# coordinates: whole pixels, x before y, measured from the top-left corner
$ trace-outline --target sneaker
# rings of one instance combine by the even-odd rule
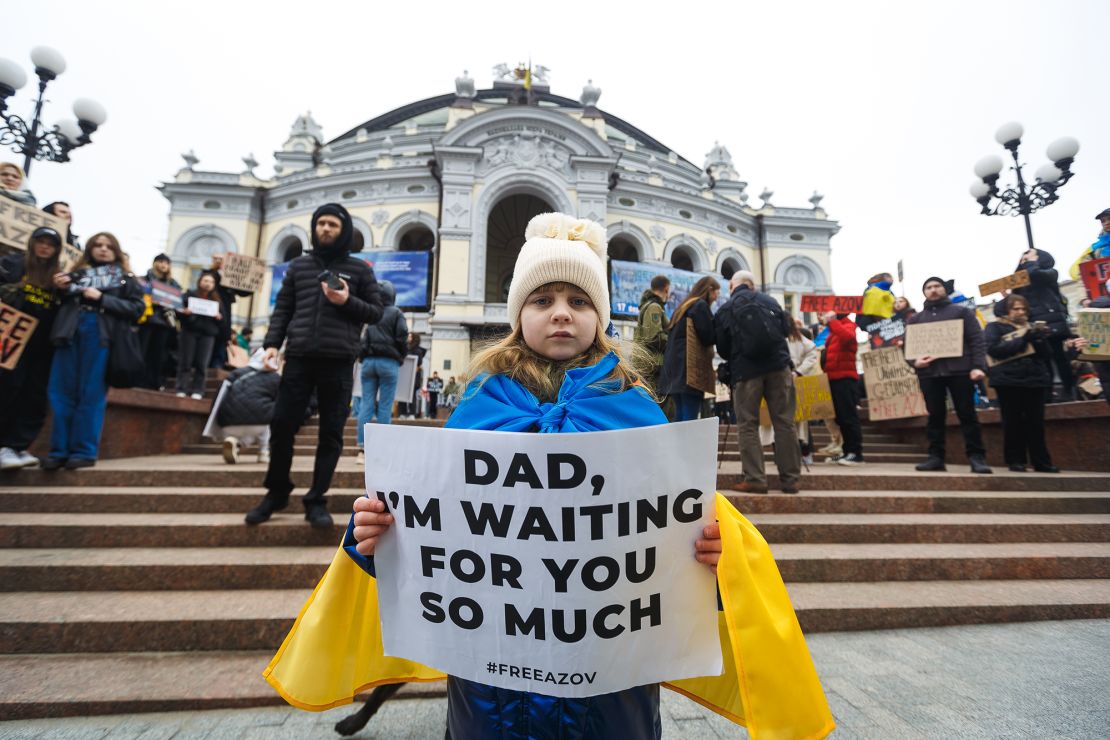
[[[261,464],[269,464],[270,460],[270,450],[267,448],[263,448],[259,450],[257,458],[257,462]]]
[[[0,448],[0,470],[12,470],[21,468],[23,465],[17,452],[9,447]]]
[[[817,451],[827,455],[842,455],[842,448],[834,443],[831,443],[821,448]]]
[[[984,457],[979,455],[969,457],[970,468],[971,472],[978,474],[992,474],[993,471],[987,464]]]
[[[763,494],[768,493],[768,486],[765,484],[758,484],[747,481],[743,481],[732,485],[731,490],[742,493]]]
[[[915,470],[922,472],[935,472],[946,471],[946,465],[944,459],[937,457],[929,457],[927,460],[915,466]]]
[[[321,503],[311,505],[306,508],[305,517],[313,529],[330,529],[335,525],[332,517],[328,511],[326,504]]]
[[[55,471],[63,467],[67,463],[66,459],[53,457],[46,457],[41,462],[41,468],[46,471]]]
[[[65,466],[66,470],[75,470],[88,467],[93,467],[96,463],[96,459],[76,458],[71,458],[66,461]]]
[[[855,453],[849,453],[838,458],[837,461],[838,465],[853,466],[863,464],[864,460],[862,456]]]
[[[200,393],[194,393],[192,394],[191,394],[190,398],[194,400],[202,400],[204,396]]]
[[[261,502],[247,513],[245,517],[245,523],[249,525],[256,525],[269,520],[275,511],[279,511],[287,507],[288,503],[288,496],[284,501],[280,501],[268,494],[263,497]]]
[[[357,454],[356,459],[357,464],[361,466],[365,464],[365,458],[363,450],[359,450]]]
[[[25,450],[17,453],[21,462],[23,467],[34,467],[39,465],[40,463],[39,459]]]
[[[807,455],[802,457],[803,463],[808,466],[812,466],[814,463],[814,459],[812,455]]]
[[[828,464],[835,464],[845,457],[843,454],[840,453],[836,454],[831,454],[826,458],[825,462]]]
[[[179,398],[186,398],[187,394],[179,391],[174,395]]]
[[[222,453],[224,461],[229,464],[235,464],[239,462],[240,445],[238,439],[233,436],[228,436],[223,442],[222,449]]]

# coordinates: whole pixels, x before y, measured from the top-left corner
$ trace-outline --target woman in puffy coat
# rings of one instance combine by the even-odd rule
[[[857,326],[847,315],[835,315],[830,312],[828,316],[829,337],[826,343],[825,358],[825,369],[830,381],[830,388],[837,421],[843,436],[843,456],[829,459],[844,465],[863,463],[862,440],[862,431],[857,409],[859,402],[859,377],[857,364],[858,341],[856,336]]]
[[[1033,326],[1029,320],[1030,304],[1022,295],[1011,295],[995,306],[995,313],[1001,316],[999,320],[988,324],[984,332],[990,382],[997,392],[1002,419],[1005,461],[1011,471],[1025,472],[1027,459],[1038,472],[1060,472],[1052,463],[1046,444],[1044,428],[1044,408],[1048,391],[1052,384],[1051,355],[1048,344],[1051,328]]]
[[[1058,285],[1058,271],[1054,269],[1055,261],[1052,255],[1042,250],[1030,249],[1023,254],[1016,270],[1027,270],[1031,285],[1015,288],[1012,292],[1025,298],[1028,302],[1028,322],[1044,322],[1049,330],[1046,336],[1046,342],[1062,386],[1062,396],[1065,401],[1074,399],[1075,383],[1064,345],[1070,334],[1068,323],[1068,311]]]
[[[130,270],[127,259],[114,235],[102,231],[90,238],[72,273],[56,273],[53,278],[53,285],[66,294],[56,316],[51,336],[56,348],[51,368],[48,391],[53,417],[49,456],[41,463],[44,470],[56,470],[64,465],[69,470],[95,465],[107,404],[107,370],[112,337],[120,321],[132,325],[144,311],[143,289]]]
[[[687,384],[687,328],[691,321],[700,345],[711,347],[715,344],[715,333],[711,306],[718,298],[721,288],[715,277],[707,275],[696,282],[685,301],[675,310],[668,327],[668,337],[660,377],[658,392],[660,396],[671,396],[674,404],[674,422],[697,419],[705,392],[693,388]]]

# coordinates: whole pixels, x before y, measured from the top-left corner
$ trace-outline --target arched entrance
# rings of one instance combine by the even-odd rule
[[[520,249],[524,242],[524,234],[527,224],[534,216],[556,210],[548,203],[539,197],[529,194],[515,194],[500,200],[490,212],[487,222],[485,289],[484,300],[488,303],[507,303],[508,292],[516,260]]]

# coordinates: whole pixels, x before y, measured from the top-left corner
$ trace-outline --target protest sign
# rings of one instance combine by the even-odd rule
[[[15,367],[38,323],[37,319],[6,304],[0,303],[0,368],[11,370]]]
[[[60,268],[62,272],[69,272],[73,270],[83,255],[84,251],[68,243],[63,243],[62,250],[60,257]]]
[[[1110,257],[1080,262],[1080,272],[1088,298],[1104,297],[1108,295],[1107,288],[1107,282],[1110,278]]]
[[[869,417],[873,421],[926,415],[927,411],[916,373],[907,365],[901,347],[890,347],[871,350],[863,354],[864,380],[867,393]]]
[[[252,293],[260,290],[265,278],[267,269],[265,261],[257,258],[232,252],[225,254],[224,264],[220,270],[221,279],[220,286]]]
[[[1004,291],[1026,286],[1030,284],[1030,278],[1027,270],[1019,270],[1011,274],[995,280],[989,281],[978,286],[980,295],[985,296],[995,293],[1000,293]]]
[[[835,416],[828,376],[822,373],[814,376],[803,376],[794,378],[796,402],[795,422],[818,420],[831,418]],[[760,422],[761,426],[771,427],[772,423],[766,401],[762,400],[760,408]]]
[[[68,287],[68,292],[72,294],[79,293],[88,288],[94,288],[101,291],[114,289],[122,286],[126,278],[123,268],[116,264],[104,264],[93,267],[86,267],[71,273],[71,281]]]
[[[1110,360],[1110,309],[1079,309],[1077,313],[1077,333],[1090,342],[1082,351],[1084,359]]]
[[[862,309],[863,303],[863,296],[847,296],[803,294],[801,298],[800,311],[805,312],[812,312],[821,313],[833,311],[839,314],[859,313]]]
[[[1031,342],[1026,342],[1020,351],[1004,358],[998,359],[987,353],[986,357],[988,369],[999,365],[1004,364],[1026,357],[1033,356],[1036,352],[1035,348]],[[1028,326],[1003,334],[1000,341],[1004,342],[1011,342],[1019,339],[1027,334],[1029,330]]]
[[[183,300],[182,290],[163,282],[157,280],[153,280],[149,282],[152,302],[160,306],[178,310],[184,307]]]
[[[386,504],[396,521],[378,542],[375,559],[384,654],[415,661],[451,675],[495,686],[562,697],[587,697],[682,677],[719,676],[723,670],[713,572],[695,560],[693,543],[715,518],[717,419],[614,431],[545,435],[366,424],[366,488]]]
[[[963,344],[963,336],[964,322],[959,319],[951,320],[911,324],[907,326],[904,344],[906,360],[912,360],[928,356],[935,358],[961,357],[964,351]]]
[[[868,327],[869,343],[872,348],[879,348],[893,346],[899,346],[903,343],[906,330],[906,325],[904,319],[891,317],[872,324]]]
[[[32,206],[25,205],[5,197],[0,197],[0,246],[12,248],[22,251],[26,250],[31,235],[35,229],[45,226],[54,229],[64,239],[68,231],[68,225],[66,221]]]
[[[188,297],[188,309],[192,314],[200,316],[214,317],[219,313],[220,305],[218,301],[204,299],[193,296]]]

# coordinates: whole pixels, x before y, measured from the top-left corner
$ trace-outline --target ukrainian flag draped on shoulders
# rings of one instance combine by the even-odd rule
[[[663,685],[746,727],[754,740],[824,738],[835,726],[793,608],[767,543],[753,525],[719,493],[716,501],[723,548],[717,575],[722,608],[717,617],[725,670],[722,675],[667,682]],[[285,700],[301,709],[320,711],[351,702],[355,694],[381,684],[445,680],[444,674],[415,662],[384,656],[375,579],[355,562],[349,527],[346,540],[300,613],[291,631],[263,675]],[[522,385],[500,374],[475,380],[448,422],[448,427],[503,431],[555,433],[613,430],[660,424],[666,421],[656,405],[640,387],[618,392],[609,376],[620,359],[612,353],[594,366],[568,371],[555,403],[541,403]]]

